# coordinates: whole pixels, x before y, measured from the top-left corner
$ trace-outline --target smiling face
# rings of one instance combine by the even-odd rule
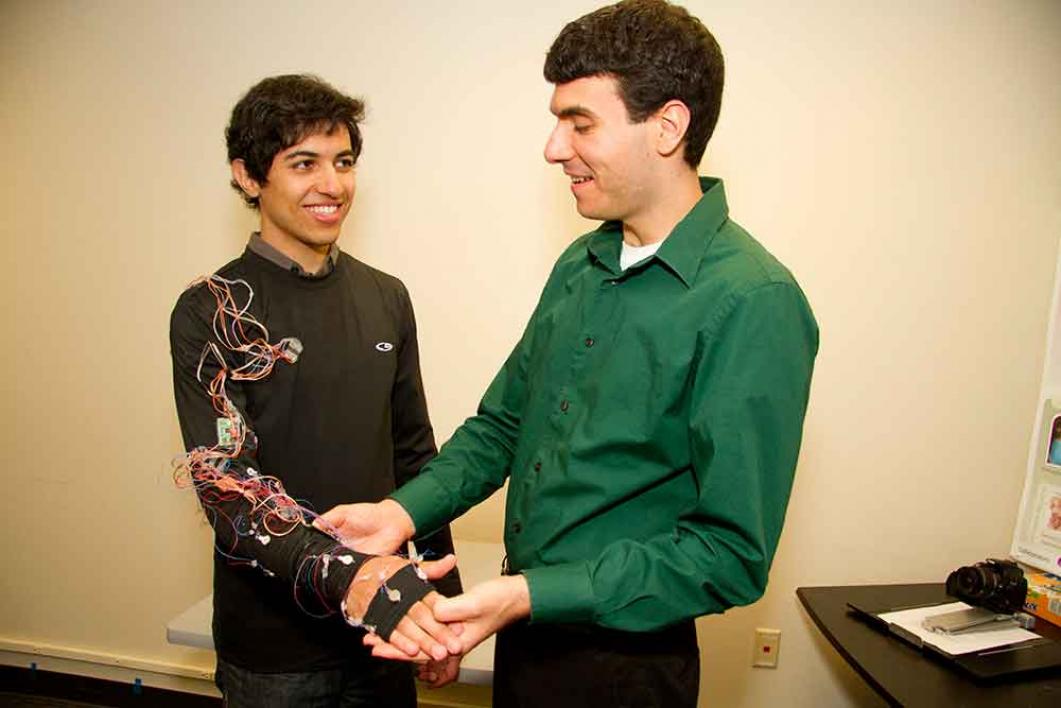
[[[655,148],[650,138],[651,120],[633,124],[619,94],[616,80],[608,76],[589,76],[555,86],[549,110],[557,117],[557,122],[547,142],[544,154],[548,162],[560,165],[570,178],[578,212],[586,218],[632,222],[651,209],[656,183]]]
[[[249,195],[258,197],[261,216],[261,237],[268,243],[309,270],[314,271],[340,234],[342,224],[349,211],[355,192],[355,157],[347,127],[341,124],[329,133],[321,132],[312,134],[296,144],[282,150],[274,156],[264,184],[260,184],[248,175],[241,159],[232,162],[233,177]]]

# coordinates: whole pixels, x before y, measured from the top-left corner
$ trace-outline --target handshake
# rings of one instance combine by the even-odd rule
[[[445,598],[433,591],[412,605],[386,640],[374,633],[367,633],[363,641],[376,657],[420,663],[419,678],[435,688],[457,679],[461,657],[507,624],[530,615],[530,601],[527,583],[521,575],[499,577],[476,585],[457,597]],[[319,517],[313,524],[358,552],[377,556],[366,561],[358,573],[359,577],[389,578],[411,562],[394,554],[416,533],[413,521],[403,507],[393,500],[387,499],[377,504],[363,503],[337,506]],[[380,586],[374,583],[359,583],[355,580],[348,589],[344,607],[348,617],[363,617]],[[424,562],[421,566],[428,580],[440,579],[456,566],[458,560],[450,554],[441,560]]]

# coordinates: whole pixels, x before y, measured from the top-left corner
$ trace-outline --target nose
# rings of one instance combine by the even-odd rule
[[[333,165],[325,165],[319,174],[319,179],[317,185],[317,190],[322,194],[332,197],[338,197],[342,191],[342,184],[339,174]]]
[[[561,163],[568,160],[572,157],[571,143],[569,135],[569,129],[559,121],[552,131],[545,145],[544,154],[546,161],[552,164]]]

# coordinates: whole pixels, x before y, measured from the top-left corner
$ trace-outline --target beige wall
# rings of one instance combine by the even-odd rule
[[[310,70],[369,100],[357,204],[341,242],[346,250],[405,279],[418,312],[427,390],[439,437],[444,440],[467,414],[522,329],[554,257],[586,224],[575,215],[563,176],[540,158],[550,121],[540,61],[562,23],[595,6],[592,1],[475,2],[23,2],[0,3],[0,234],[5,255],[0,460],[4,483],[0,647],[21,641],[170,665],[210,668],[210,657],[165,644],[162,626],[209,589],[209,537],[189,493],[173,490],[168,462],[179,447],[170,389],[166,334],[169,309],[185,283],[235,255],[254,221],[228,187],[221,131],[232,103],[254,80],[274,72]],[[690,1],[686,4],[714,30],[727,55],[729,81],[721,122],[703,170],[726,178],[734,216],[789,265],[804,286],[821,323],[822,341],[797,483],[769,591],[761,603],[701,621],[705,706],[870,706],[878,702],[812,628],[793,594],[800,585],[941,580],[955,566],[1008,550],[1035,410],[1061,217],[1061,5],[1050,0],[790,3]],[[751,630],[757,625],[783,629],[779,670],[751,670]],[[502,506],[495,498],[457,523],[458,533],[473,539],[498,539]]]

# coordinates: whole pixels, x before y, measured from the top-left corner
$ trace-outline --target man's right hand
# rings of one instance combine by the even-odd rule
[[[431,604],[434,618],[438,624],[452,629],[461,644],[460,653],[466,654],[484,640],[512,622],[529,616],[531,609],[529,587],[523,575],[497,577],[476,585],[461,595],[451,598],[436,597]],[[406,637],[399,635],[400,643],[388,642],[376,635],[366,635],[363,639],[364,644],[372,647],[372,654],[376,657],[395,660],[416,661]],[[434,625],[420,623],[429,627],[433,630]],[[449,636],[439,635],[448,640]]]
[[[363,503],[339,505],[323,514],[313,521],[315,527],[336,538],[345,545],[358,552],[374,555],[388,555],[404,549],[404,544],[416,533],[412,519],[401,505],[389,498],[377,503]]]
[[[434,591],[410,606],[406,614],[391,633],[388,642],[402,652],[404,659],[414,661],[444,661],[448,656],[462,653],[462,645],[458,637],[464,630],[460,623],[444,624],[437,621],[433,613],[435,604],[442,597]],[[347,619],[363,619],[373,599],[379,592],[385,580],[411,562],[395,555],[369,558],[361,567],[347,591],[344,604]],[[456,560],[452,554],[438,561],[424,563],[422,569],[426,578],[432,580],[441,577],[454,568]]]

